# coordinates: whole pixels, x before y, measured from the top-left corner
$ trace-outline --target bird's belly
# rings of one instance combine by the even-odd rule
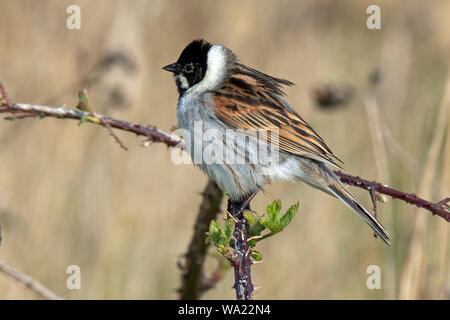
[[[268,163],[276,161],[265,154],[264,163],[262,163],[257,149],[259,145],[253,141],[254,137],[243,138],[237,135],[235,131],[227,127],[201,108],[190,108],[179,109],[177,114],[179,122],[179,127],[182,131],[183,138],[187,143],[187,151],[190,155],[194,164],[207,174],[209,178],[216,182],[220,189],[227,194],[233,200],[239,200],[261,189],[273,179],[267,173],[273,165]]]

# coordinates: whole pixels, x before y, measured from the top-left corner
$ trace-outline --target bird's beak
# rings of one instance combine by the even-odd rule
[[[164,67],[163,68],[163,69],[169,72],[176,73],[178,73],[182,71],[182,66],[180,64],[176,63],[173,63],[168,65]]]

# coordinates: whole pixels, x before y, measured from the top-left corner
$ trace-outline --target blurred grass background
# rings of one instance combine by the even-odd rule
[[[106,0],[90,1],[14,1],[0,0],[0,78],[13,101],[40,104],[75,106],[77,89],[86,85],[94,109],[115,117],[168,130],[176,123],[176,103],[178,97],[172,77],[160,68],[174,61],[189,41],[199,38],[226,45],[236,53],[242,62],[272,75],[292,80],[297,85],[287,89],[288,101],[321,135],[336,155],[344,161],[347,172],[369,179],[376,179],[400,189],[437,201],[450,194],[450,131],[445,96],[450,52],[450,1],[442,1],[143,1]],[[124,152],[104,130],[90,125],[78,127],[75,121],[50,119],[39,120],[0,121],[0,223],[3,237],[0,258],[46,285],[66,299],[175,299],[180,281],[177,261],[187,250],[206,178],[198,169],[188,165],[177,166],[171,163],[170,153],[164,145],[140,146],[140,139],[125,133],[117,132],[130,151]],[[375,239],[365,223],[336,200],[303,184],[276,183],[254,199],[253,208],[262,214],[266,205],[279,197],[286,206],[300,200],[300,213],[286,231],[262,243],[258,249],[264,254],[264,262],[253,267],[254,284],[262,287],[256,292],[255,299],[347,299],[450,298],[448,226],[442,219],[396,200],[378,205],[380,218],[392,236],[392,249]],[[375,156],[371,130],[363,103],[358,98],[344,108],[328,111],[317,108],[311,98],[311,90],[317,83],[347,83],[376,97],[380,121],[374,125],[384,136],[382,153]],[[0,274],[0,299],[35,299],[34,294]],[[232,271],[219,284],[204,295],[205,299],[234,298]],[[81,266],[81,290],[66,290],[66,267],[73,264]],[[81,7],[81,30],[67,30],[65,9],[73,3]],[[371,3],[381,6],[382,30],[368,30],[366,9]],[[381,267],[382,290],[368,290],[366,269],[370,264]],[[370,208],[371,204],[368,193],[352,188],[353,192]],[[369,76],[376,71],[381,75],[375,89],[368,85]],[[434,156],[427,153],[435,145]],[[436,133],[440,119],[441,134]]]

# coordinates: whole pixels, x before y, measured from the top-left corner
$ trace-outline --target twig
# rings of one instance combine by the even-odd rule
[[[182,284],[180,290],[180,299],[187,300],[199,299],[200,295],[214,285],[212,281],[208,281],[208,284],[201,282],[203,274],[203,266],[208,247],[205,241],[205,235],[212,220],[216,218],[218,212],[219,212],[223,197],[223,193],[211,179],[203,191],[203,199],[194,227],[194,233],[185,258],[185,262],[182,268]]]
[[[414,194],[408,193],[391,188],[378,182],[365,180],[357,176],[349,175],[339,171],[334,171],[336,175],[338,175],[341,181],[346,184],[362,188],[368,190],[371,188],[376,192],[390,196],[395,199],[399,199],[416,206],[427,210],[436,215],[440,216],[448,222],[450,221],[450,210],[446,208],[446,204],[450,202],[450,198],[447,198],[437,203],[433,203],[424,199],[420,198]]]
[[[163,143],[170,147],[177,147],[182,149],[185,147],[185,143],[180,137],[163,132],[155,127],[145,126],[112,118],[102,114],[63,107],[53,107],[20,103],[12,103],[7,96],[4,87],[0,81],[0,113],[6,113],[12,115],[12,116],[25,114],[28,116],[35,115],[42,118],[49,117],[60,119],[71,119],[80,120],[84,117],[91,115],[99,120],[98,124],[104,126],[106,122],[110,127],[133,133],[137,135],[148,137],[151,141]]]
[[[377,197],[376,192],[373,187],[369,187],[369,192],[371,196],[372,203],[373,205],[374,217],[377,218]],[[376,235],[374,232],[374,236],[376,237]]]
[[[114,132],[111,127],[108,121],[103,121],[103,123],[102,123],[108,131],[109,133],[119,145],[123,150],[128,151],[128,149]]]
[[[51,300],[62,300],[62,298],[58,296],[47,288],[34,280],[28,276],[13,268],[9,266],[0,259],[0,271],[28,288],[36,294],[44,299]]]
[[[125,121],[119,120],[97,113],[93,113],[94,117],[102,121],[101,125],[108,123],[110,127],[133,133],[137,135],[145,136],[152,140],[152,141],[164,143],[169,146],[183,148],[184,146],[184,141],[166,133],[154,127],[149,127],[140,125]],[[26,115],[34,114],[41,117],[51,117],[61,119],[72,119],[81,120],[83,117],[92,115],[89,112],[61,107],[53,108],[45,106],[18,103],[10,105],[0,105],[0,113],[9,113],[13,115],[20,114],[28,114]]]

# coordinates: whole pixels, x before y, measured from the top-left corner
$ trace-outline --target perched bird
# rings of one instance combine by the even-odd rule
[[[219,187],[235,203],[247,203],[255,194],[273,181],[280,180],[302,181],[337,198],[368,223],[379,237],[390,245],[390,240],[387,231],[377,220],[344,186],[329,167],[341,168],[340,161],[327,146],[324,141],[308,123],[284,100],[283,85],[289,86],[293,84],[289,81],[273,77],[240,63],[232,51],[221,45],[214,45],[204,40],[195,40],[187,45],[176,62],[166,66],[162,69],[173,73],[179,94],[177,114],[179,128],[185,131],[184,137],[188,145],[187,149],[194,161]],[[234,132],[243,139],[228,139],[230,132]],[[267,146],[271,152],[262,153]],[[262,132],[266,134],[253,134]]]

